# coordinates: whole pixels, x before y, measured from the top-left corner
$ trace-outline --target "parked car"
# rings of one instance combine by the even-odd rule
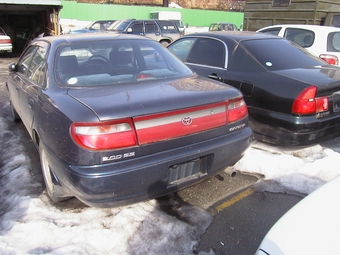
[[[277,25],[265,27],[256,32],[268,33],[284,37],[303,47],[330,64],[336,65],[340,65],[339,58],[340,60],[340,28],[327,26],[309,25],[291,25]]]
[[[182,36],[176,24],[171,20],[134,20],[128,19],[130,20],[123,20],[114,24],[107,29],[108,31],[112,31],[120,33],[141,35],[148,37],[159,42],[164,46],[168,45],[175,40]]]
[[[72,30],[69,31],[70,34],[87,33],[101,32],[105,32],[108,27],[117,20],[96,20],[98,21],[94,21],[87,25],[85,28]]]
[[[6,85],[8,89],[13,119],[17,121],[21,119],[32,139],[39,151],[42,169],[48,195],[55,203],[73,195],[88,205],[99,207],[119,206],[161,196],[187,187],[205,179],[234,164],[242,157],[252,140],[252,132],[248,125],[248,113],[241,92],[234,88],[196,75],[164,47],[156,41],[140,36],[109,33],[92,33],[88,34],[53,36],[36,39],[23,53],[18,62],[9,66],[9,76]]]
[[[0,53],[11,53],[12,51],[12,43],[11,39],[1,27],[0,28]]]
[[[233,31],[231,32],[212,32],[198,33],[184,36],[172,44],[168,48],[195,72],[203,76],[229,84],[242,91],[249,110],[250,125],[254,132],[255,139],[275,144],[304,145],[315,143],[339,136],[340,132],[340,68],[329,64],[314,56],[301,47],[281,37],[262,33]]]
[[[255,255],[288,255],[307,254],[311,255],[324,254],[333,255],[340,254],[340,245],[339,241],[340,231],[340,222],[339,218],[340,212],[340,201],[339,197],[340,187],[340,176],[327,183],[303,199],[279,219],[265,236],[258,249]]]
[[[185,25],[184,25],[182,20],[170,20],[173,21],[175,23],[178,28],[181,35],[184,35],[185,33],[185,29],[186,29]]]
[[[216,23],[212,23],[209,27],[209,31],[237,31],[238,29],[236,25],[232,23],[226,22],[214,22]]]

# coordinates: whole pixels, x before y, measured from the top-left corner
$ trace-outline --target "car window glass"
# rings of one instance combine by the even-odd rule
[[[331,32],[333,33],[329,33],[327,39],[327,51],[332,52],[340,52],[340,32]]]
[[[209,28],[209,30],[213,31],[217,29],[216,28],[215,24],[211,24]]]
[[[187,57],[193,45],[196,40],[195,38],[189,38],[191,37],[183,39],[182,39],[175,42],[168,47],[169,50],[175,54],[178,58],[184,62],[188,61],[187,60]]]
[[[45,78],[46,57],[47,53],[47,49],[48,45],[46,45],[40,44],[32,59],[31,64],[29,68],[28,74],[28,78],[30,79],[40,86],[44,86]]]
[[[175,78],[191,75],[192,71],[160,44],[152,40],[137,40],[122,39],[116,40],[90,41],[66,44],[58,48],[56,53],[55,68],[56,79],[61,86],[98,86],[129,83],[132,84],[137,82]]]
[[[334,15],[332,21],[332,26],[336,27],[340,27],[340,15]]]
[[[25,52],[21,58],[20,59],[17,65],[17,71],[22,74],[25,75],[26,75],[28,69],[30,65],[33,55],[37,49],[37,46],[30,46]]]
[[[223,43],[217,40],[208,38],[199,38],[195,43],[192,49],[188,58],[187,57],[187,62],[192,63],[205,65],[217,67],[221,67],[221,68],[225,67],[225,47]]]
[[[280,27],[275,27],[277,28],[273,28],[265,29],[258,32],[271,34],[275,35],[278,35],[282,28]]]
[[[178,27],[175,25],[173,21],[167,20],[159,20],[157,21],[159,25],[162,32],[163,33],[179,33]]]
[[[143,24],[141,23],[134,23],[129,27],[132,28],[132,34],[139,34],[143,33]]]
[[[293,42],[303,47],[311,47],[313,44],[315,37],[315,35],[313,31],[305,29],[295,28],[287,28],[284,34],[284,37]]]
[[[158,28],[155,22],[151,21],[149,22],[145,22],[145,33],[156,33],[158,32]]]
[[[293,45],[289,40],[279,39],[253,40],[243,41],[241,44],[245,47],[248,52],[264,67],[268,70],[274,71],[279,70],[291,69],[298,68],[303,68],[316,66],[320,66],[326,63],[313,55],[301,47]]]
[[[129,26],[130,22],[128,21],[118,21],[117,23],[113,24],[112,28],[111,26],[109,30],[116,31],[123,31]]]
[[[228,64],[228,71],[245,72],[260,72],[265,70],[247,51],[244,47],[240,46],[235,48],[237,49],[231,54],[230,60]]]

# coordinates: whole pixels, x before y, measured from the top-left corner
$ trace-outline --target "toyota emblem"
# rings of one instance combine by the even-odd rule
[[[188,116],[184,117],[183,117],[181,121],[183,125],[190,125],[192,122],[192,118]]]

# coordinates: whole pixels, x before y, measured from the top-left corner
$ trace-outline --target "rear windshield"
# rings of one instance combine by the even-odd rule
[[[182,77],[191,75],[192,71],[187,67],[178,59],[171,54],[168,50],[155,41],[150,40],[128,39],[115,39],[117,40],[87,41],[66,44],[58,48],[56,55],[55,72],[58,83],[63,86],[95,86],[126,83],[136,83],[146,81],[151,81]]]
[[[252,56],[265,68],[272,71],[289,69],[310,67],[323,65],[327,64],[324,61],[318,58],[311,54],[303,48],[287,40],[283,39],[267,39],[265,40],[252,40],[244,41],[241,43]]]

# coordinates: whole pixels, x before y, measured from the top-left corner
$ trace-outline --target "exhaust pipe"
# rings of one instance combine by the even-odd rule
[[[224,172],[231,176],[231,177],[235,177],[237,172],[236,171],[233,167],[229,167],[225,169]]]

